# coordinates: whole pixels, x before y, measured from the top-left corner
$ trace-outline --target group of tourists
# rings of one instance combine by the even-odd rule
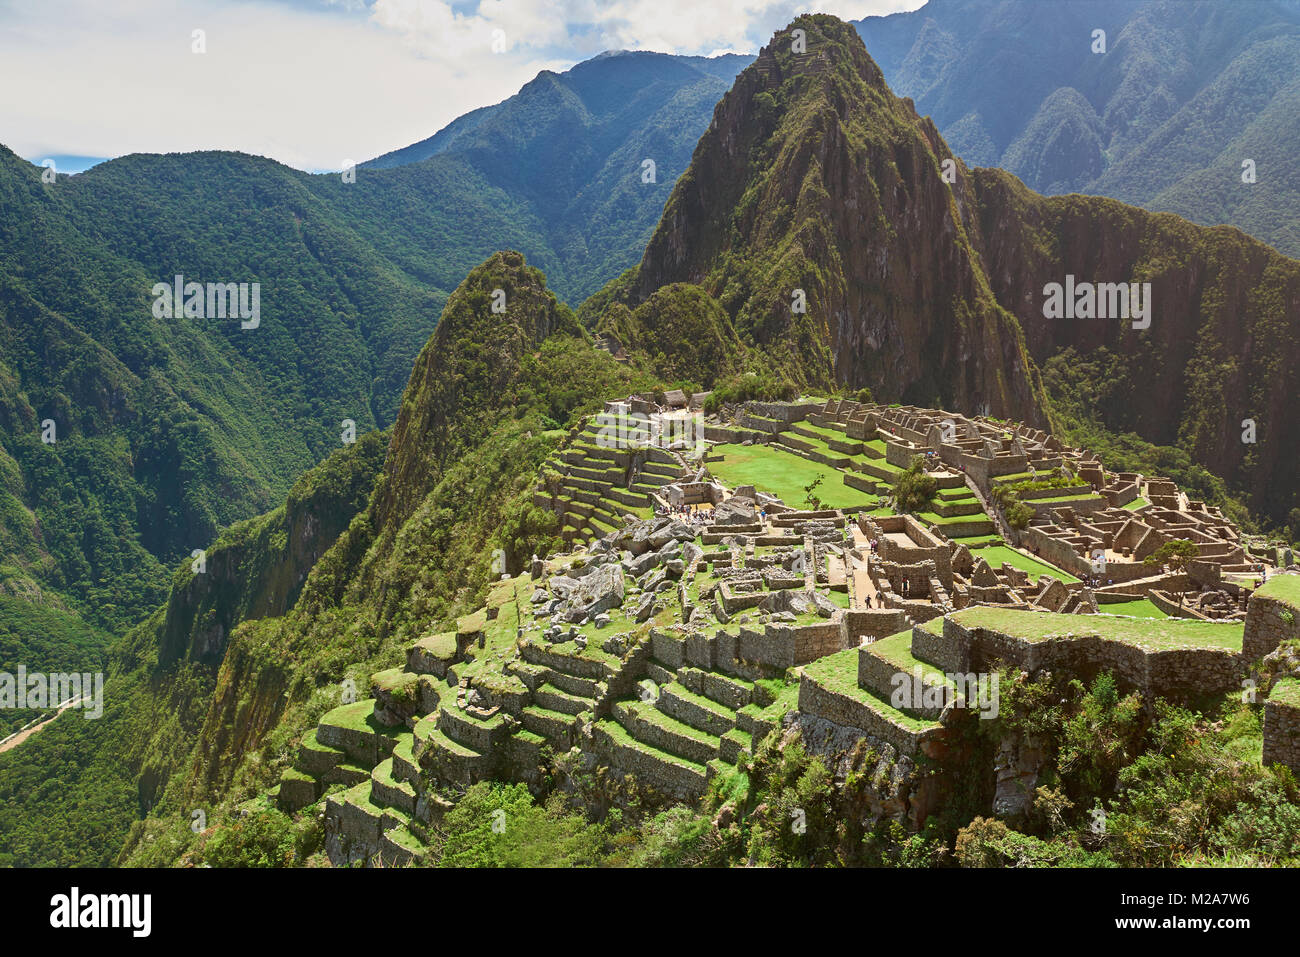
[[[672,516],[680,519],[691,525],[712,525],[715,510],[712,506],[707,508],[684,505],[669,505],[667,506],[656,506],[654,512],[656,517]]]

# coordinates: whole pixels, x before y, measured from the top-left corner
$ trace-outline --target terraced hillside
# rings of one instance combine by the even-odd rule
[[[333,862],[408,863],[423,860],[439,821],[479,782],[520,782],[538,794],[596,779],[606,801],[648,806],[695,805],[743,787],[762,747],[798,739],[833,763],[851,751],[870,761],[876,812],[916,829],[987,772],[973,722],[998,719],[1003,677],[1062,671],[1090,681],[1105,673],[1136,694],[1178,700],[1231,692],[1271,648],[1248,636],[1249,620],[1171,619],[1144,597],[1096,595],[1080,579],[1000,538],[980,491],[1042,475],[1042,458],[990,460],[1003,474],[981,478],[935,461],[936,493],[930,508],[911,516],[894,514],[885,477],[901,474],[902,453],[917,454],[930,413],[829,400],[747,405],[710,420],[704,449],[655,445],[671,411],[629,416],[636,395],[580,421],[541,472],[533,503],[563,517],[562,549],[491,585],[485,606],[409,643],[403,664],[371,674],[368,695],[328,711],[302,741],[272,796],[290,814],[318,807],[326,820],[327,852]],[[768,477],[810,469],[862,498],[848,507],[798,508],[773,495]],[[1280,676],[1270,697],[1273,754],[1289,754],[1276,729],[1289,726],[1288,678]],[[991,800],[1003,811],[1026,808],[1027,791],[1000,780]],[[1052,446],[1068,466],[1070,450]]]

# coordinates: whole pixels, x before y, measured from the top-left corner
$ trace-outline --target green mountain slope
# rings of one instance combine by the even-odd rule
[[[422,198],[383,223],[384,229],[407,240],[413,253],[444,236],[451,249],[440,251],[439,261],[459,278],[493,249],[506,245],[520,249],[545,272],[557,295],[575,305],[638,259],[675,180],[685,168],[698,137],[707,127],[714,105],[752,56],[728,55],[713,58],[673,56],[647,52],[613,52],[600,55],[560,74],[545,71],[503,103],[467,114],[431,138],[363,164],[361,177],[371,170],[408,167],[400,181]],[[474,241],[488,223],[498,228],[488,248]],[[643,182],[643,161],[655,162],[654,182]],[[473,210],[479,224],[454,220],[465,209]]]
[[[214,824],[234,795],[265,787],[287,758],[292,740],[339,700],[340,681],[350,677],[360,685],[424,630],[480,604],[496,547],[512,569],[554,542],[555,520],[530,504],[536,473],[565,433],[555,426],[600,407],[600,396],[659,385],[602,353],[519,253],[500,253],[472,271],[449,300],[438,327],[417,362],[385,455],[381,434],[372,433],[337,453],[298,482],[284,507],[231,528],[207,552],[207,573],[195,576],[187,564],[174,576],[169,601],[113,650],[103,719],[91,723],[69,714],[0,759],[0,859],[10,863],[110,863],[126,840],[131,861],[167,854],[168,843],[149,841],[167,827],[183,837],[192,808],[204,809]],[[505,313],[491,311],[496,288],[507,292]]]
[[[609,54],[562,74],[544,73],[510,100],[463,118],[429,141],[366,165],[352,184],[335,175],[309,176],[262,158],[230,153],[127,156],[46,185],[39,170],[0,147],[0,594],[71,608],[93,627],[124,631],[166,597],[166,568],[232,523],[274,507],[299,475],[338,446],[347,419],[360,431],[392,424],[413,361],[428,339],[448,294],[474,266],[502,245],[522,249],[551,272],[564,296],[583,296],[634,263],[716,100],[747,57],[686,58],[652,54]],[[155,318],[152,287],[180,275],[188,281],[259,283],[261,314],[257,329],[241,329],[237,319]],[[657,162],[655,183],[640,181],[645,157]],[[41,442],[45,421],[53,421],[58,442]],[[32,668],[45,664],[33,652],[19,657]]]
[[[1300,5],[1286,0],[1223,3],[1206,0],[997,0],[932,0],[916,11],[860,20],[856,26],[894,90],[915,100],[919,113],[931,115],[948,143],[969,164],[1005,168],[1042,193],[1099,193],[1152,209],[1170,211],[1203,225],[1233,224],[1291,256],[1300,256],[1295,220],[1300,205],[1296,156],[1300,154],[1300,91],[1296,68],[1300,50]],[[1242,183],[1242,161],[1255,160],[1257,182]],[[1106,53],[1093,53],[1093,30],[1106,31]]]

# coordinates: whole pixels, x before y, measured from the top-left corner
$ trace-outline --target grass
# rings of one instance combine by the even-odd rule
[[[1110,614],[1115,614],[1156,619],[1166,619],[1170,617],[1162,611],[1148,599],[1138,599],[1134,600],[1109,604],[1098,604],[1099,613]]]
[[[386,732],[391,730],[390,726],[384,725],[377,721],[373,715],[375,703],[374,699],[366,699],[343,705],[328,712],[320,720],[318,724],[364,732]]]
[[[1078,578],[1052,565],[1022,553],[1006,545],[989,545],[972,552],[973,557],[982,558],[995,570],[1000,568],[1003,563],[1009,564],[1013,567],[1026,572],[1035,580],[1040,576],[1045,574],[1055,577],[1066,584],[1079,582]]]
[[[1145,507],[1150,504],[1145,498],[1140,496],[1121,507],[1125,510],[1135,511]]]
[[[1131,645],[1149,651],[1195,648],[1241,651],[1244,626],[1242,622],[1197,621],[1186,619],[1155,619],[1102,616],[1085,616],[981,607],[957,611],[952,617],[966,627],[982,627],[1025,641],[1039,641],[1054,637],[1080,637],[1093,635]]]
[[[992,522],[982,511],[975,514],[948,516],[942,516],[935,512],[926,511],[916,513],[916,517],[925,524],[939,526],[952,525],[971,524],[983,522],[992,527]]]
[[[1294,677],[1286,677],[1275,683],[1270,692],[1268,700],[1272,702],[1279,703],[1292,707],[1300,707],[1300,681]]]
[[[891,722],[910,731],[923,731],[940,727],[939,722],[913,717],[895,708],[884,699],[870,691],[860,688],[857,683],[858,661],[858,648],[851,648],[822,658],[803,667],[802,671],[806,677],[830,691],[847,696],[863,703]]]
[[[1300,611],[1300,576],[1283,574],[1274,576],[1256,591],[1256,595],[1274,599]]]
[[[815,493],[828,508],[878,505],[877,497],[845,485],[840,470],[762,445],[747,446],[721,443],[712,449],[712,454],[722,456],[719,460],[709,462],[708,469],[717,479],[730,486],[749,485],[780,497],[785,504],[801,508],[807,495],[805,488],[819,477],[823,480]]]
[[[919,665],[924,676],[951,687],[952,683],[943,672],[934,665],[917,658],[913,654],[911,648],[912,632],[908,630],[871,643],[867,646],[869,653],[884,659],[898,670],[911,675]]]
[[[844,430],[838,430],[812,424],[811,422],[805,421],[797,422],[797,427],[801,429],[815,434],[823,439],[831,439],[843,442],[856,442],[860,440],[854,440],[849,438]]]
[[[963,544],[972,549],[981,548],[986,545],[995,544],[1004,544],[1003,540],[1000,535],[995,533],[967,536],[948,536],[952,542]]]
[[[611,719],[601,719],[595,725],[600,728],[617,744],[636,750],[651,754],[667,763],[679,766],[702,775],[706,774],[706,766],[640,741],[632,736],[623,726]]]

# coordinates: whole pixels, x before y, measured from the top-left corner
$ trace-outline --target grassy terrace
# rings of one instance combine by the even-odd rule
[[[1015,484],[1021,482],[1033,481],[1036,477],[1042,477],[1041,473],[1037,476],[1027,471],[992,477],[991,482],[994,485],[998,485]]]
[[[884,699],[873,693],[858,686],[857,681],[859,652],[857,648],[851,648],[822,658],[803,667],[802,671],[810,679],[830,691],[850,697],[865,704],[890,722],[914,732],[918,732],[940,727],[939,722],[910,716],[894,708]]]
[[[1300,681],[1294,677],[1287,677],[1275,683],[1270,692],[1268,700],[1273,702],[1280,703],[1292,707],[1300,707]]]
[[[876,497],[844,484],[839,470],[763,445],[746,446],[720,443],[711,450],[711,456],[722,456],[717,461],[709,461],[708,469],[718,480],[731,487],[748,484],[778,496],[788,505],[796,507],[802,506],[806,497],[805,487],[819,477],[823,480],[816,492],[826,507],[871,507],[879,504]]]
[[[857,464],[869,461],[877,461],[861,454],[851,455],[832,449],[826,440],[820,437],[813,437],[791,432],[788,436],[810,447],[814,451],[837,460],[843,460],[853,464]],[[844,441],[857,441],[848,439],[842,433],[839,438]],[[799,424],[803,428],[803,423]]]
[[[1262,586],[1254,594],[1274,599],[1300,611],[1300,576],[1294,575],[1274,575]]]
[[[647,752],[666,762],[703,775],[707,773],[704,765],[644,743],[636,739],[621,725],[611,719],[601,719],[595,725],[606,732],[616,744],[636,750]]]
[[[499,664],[514,651],[517,642],[516,629],[522,624],[526,625],[532,621],[531,596],[534,586],[530,575],[525,574],[491,585],[486,606],[498,608],[497,617],[490,621],[486,619],[486,609],[475,614],[483,616],[484,647],[480,649],[475,642],[466,651],[471,660],[457,669],[461,677],[475,677],[490,669],[499,671]],[[518,679],[501,678],[518,684]]]
[[[1098,607],[1100,613],[1112,614],[1159,619],[1166,619],[1170,617],[1156,606],[1148,599],[1138,599],[1130,601],[1100,605]]]
[[[1140,496],[1130,502],[1122,506],[1123,509],[1133,511],[1146,507],[1151,503],[1144,498]]]
[[[998,544],[1003,544],[1003,540],[1000,535],[994,533],[990,534],[985,534],[966,536],[948,536],[950,540],[959,544],[964,544],[973,549],[980,548],[987,545]]]
[[[991,523],[987,516],[983,511],[973,514],[949,516],[942,516],[935,512],[925,511],[916,513],[917,519],[928,525],[935,525],[941,528],[946,525],[957,525],[974,523],[983,521]]]
[[[320,719],[319,724],[339,728],[363,732],[389,733],[396,729],[392,726],[383,725],[375,719],[373,714],[375,703],[374,699],[365,699],[349,704],[343,705],[330,711]]]
[[[1157,620],[1114,616],[1085,616],[981,607],[958,611],[950,617],[966,627],[982,627],[1025,641],[1040,641],[1055,637],[1080,637],[1092,635],[1129,644],[1147,651],[1156,651],[1180,648],[1214,648],[1241,652],[1244,627],[1242,622],[1212,622],[1177,619]]]
[[[786,713],[797,709],[799,685],[798,681],[787,682],[777,679],[762,679],[756,684],[761,684],[774,700],[768,705],[762,708],[755,704],[745,706],[749,713],[760,720],[779,723]]]
[[[795,424],[799,428],[812,433],[824,439],[832,439],[844,442],[857,441],[848,438],[845,430],[839,428],[839,430],[816,425],[809,421],[802,421]]]
[[[1036,581],[1038,577],[1045,574],[1055,577],[1067,584],[1079,582],[1078,578],[1052,565],[1022,553],[1004,544],[984,546],[971,553],[975,557],[984,559],[992,568],[997,569],[1004,563],[1026,572]]]
[[[882,658],[899,670],[910,674],[920,665],[923,675],[946,685],[953,684],[935,665],[917,658],[913,654],[911,648],[912,632],[909,630],[869,643],[870,653]],[[941,623],[943,619],[935,619]]]

